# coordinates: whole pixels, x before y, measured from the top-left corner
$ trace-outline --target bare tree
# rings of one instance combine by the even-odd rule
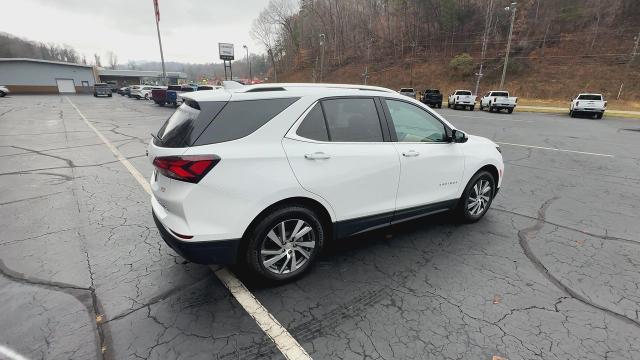
[[[100,60],[100,56],[98,54],[94,54],[94,56],[95,66],[100,67],[102,66]]]
[[[109,51],[107,54],[110,69],[116,69],[118,63],[118,59],[116,54],[112,51]]]

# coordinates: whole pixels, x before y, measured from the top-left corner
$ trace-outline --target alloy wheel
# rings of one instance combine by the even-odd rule
[[[289,274],[300,271],[308,264],[316,247],[316,235],[313,227],[303,220],[299,219],[289,219],[281,222],[274,226],[267,234],[262,242],[260,253],[260,257],[262,264],[268,271],[278,275]]]
[[[488,180],[480,178],[474,185],[470,193],[466,203],[466,207],[469,214],[475,217],[482,215],[487,208],[491,198],[492,194],[492,188],[491,184]]]

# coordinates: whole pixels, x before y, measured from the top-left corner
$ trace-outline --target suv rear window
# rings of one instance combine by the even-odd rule
[[[425,93],[430,94],[439,94],[440,92],[439,90],[435,89],[427,89],[425,92]]]
[[[189,100],[183,103],[165,123],[160,129],[154,142],[158,146],[172,148],[188,147],[195,142],[198,137],[225,105],[227,102],[205,102],[199,103]]]
[[[580,95],[578,98],[578,100],[591,100],[598,101],[602,100],[602,96],[600,95]]]
[[[318,102],[313,108],[307,115],[298,128],[296,133],[300,136],[309,139],[320,141],[328,141],[329,139],[325,120],[322,109]]]
[[[247,100],[243,101],[231,101],[225,106],[192,145],[195,146],[217,143],[234,140],[244,137],[254,132],[299,99],[300,98],[279,98],[277,99]]]
[[[414,89],[412,88],[402,88],[401,87],[400,92],[414,92]]]

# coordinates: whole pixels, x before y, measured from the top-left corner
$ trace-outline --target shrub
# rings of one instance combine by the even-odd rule
[[[474,62],[472,56],[467,53],[463,53],[455,56],[449,63],[449,67],[451,71],[455,74],[460,76],[465,77],[472,75],[474,71]]]

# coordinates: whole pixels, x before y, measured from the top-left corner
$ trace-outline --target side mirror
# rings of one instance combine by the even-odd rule
[[[454,129],[453,131],[452,129],[452,142],[457,143],[465,143],[468,139],[467,135],[463,132],[459,130]]]

